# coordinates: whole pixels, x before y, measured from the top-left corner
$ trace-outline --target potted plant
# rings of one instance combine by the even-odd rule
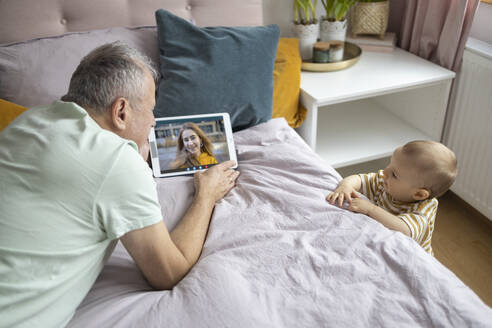
[[[373,34],[377,35],[382,39],[384,38],[388,23],[389,15],[389,0],[360,0],[354,8],[351,17],[351,21],[352,33],[355,38],[360,34]]]
[[[308,60],[312,58],[313,44],[318,40],[319,28],[316,13],[317,0],[294,0],[294,25],[297,37],[299,38],[299,49],[302,60]]]
[[[320,35],[321,41],[333,41],[331,40],[345,41],[346,32],[347,28],[347,20],[346,16],[351,7],[358,1],[356,0],[321,0],[323,6],[326,12],[326,16],[323,16],[321,20],[321,28]]]

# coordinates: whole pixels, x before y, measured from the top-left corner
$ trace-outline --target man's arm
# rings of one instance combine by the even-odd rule
[[[170,234],[162,221],[151,226],[129,232],[121,238],[123,244],[133,258],[148,281],[156,289],[171,289],[183,278],[199,258],[206,236],[213,209],[217,201],[223,198],[234,185],[239,173],[230,169],[234,163],[230,161],[215,166],[205,172],[199,172],[195,174],[195,195],[191,205],[180,222]]]

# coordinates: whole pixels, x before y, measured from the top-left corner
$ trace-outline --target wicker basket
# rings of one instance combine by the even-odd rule
[[[351,15],[352,34],[355,38],[360,34],[373,34],[377,35],[382,39],[384,38],[388,23],[389,11],[389,1],[385,1],[381,2],[359,2],[353,7]]]

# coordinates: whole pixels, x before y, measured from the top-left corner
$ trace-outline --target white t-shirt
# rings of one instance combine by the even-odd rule
[[[87,113],[84,109],[74,104],[57,101],[50,106],[29,109],[0,133],[0,327],[58,327],[66,325],[93,284],[119,238],[127,232],[157,223],[162,219],[155,183],[150,169],[139,154],[136,144],[100,127]]]

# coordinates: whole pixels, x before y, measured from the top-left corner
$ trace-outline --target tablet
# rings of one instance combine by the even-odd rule
[[[153,173],[155,177],[166,177],[189,174],[205,170],[219,163],[233,159],[238,167],[229,114],[225,113],[210,114],[157,118],[155,127],[152,128],[149,135],[150,153]]]

